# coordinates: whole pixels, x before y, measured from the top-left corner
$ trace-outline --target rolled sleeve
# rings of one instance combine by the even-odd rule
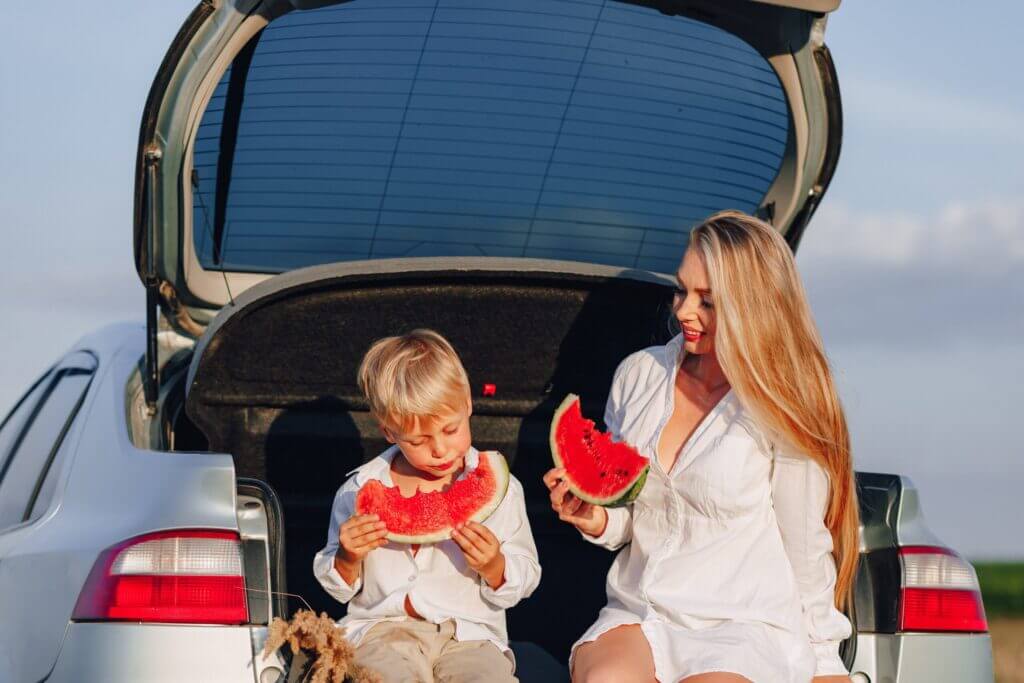
[[[332,508],[331,518],[325,547],[314,556],[313,565],[313,573],[326,592],[340,602],[347,603],[358,593],[362,586],[362,576],[358,577],[353,585],[348,584],[335,568],[334,559],[339,547],[340,526],[352,516],[354,508],[355,487],[351,480],[343,485],[336,494]]]
[[[347,603],[358,593],[362,586],[362,576],[358,577],[353,585],[347,583],[334,566],[334,556],[337,548],[328,554],[326,548],[314,557],[314,574],[326,592],[340,602]]]
[[[772,476],[772,492],[775,511],[786,552],[794,571],[801,599],[805,629],[816,658],[816,676],[849,674],[839,655],[840,643],[851,635],[852,627],[848,619],[835,606],[836,564],[832,554],[833,540],[824,520],[829,498],[829,481],[827,473],[817,462],[803,455],[775,452]]]
[[[504,582],[496,589],[491,588],[481,576],[481,595],[490,604],[501,609],[510,608],[533,593],[540,581],[541,569],[535,544],[526,511],[522,486],[515,477],[511,477],[505,498],[491,517],[485,523],[499,539],[505,559]]]
[[[592,536],[580,531],[581,535],[586,541],[613,551],[630,542],[632,534],[632,514],[629,506],[619,508],[606,508],[608,519],[604,531],[598,536]]]

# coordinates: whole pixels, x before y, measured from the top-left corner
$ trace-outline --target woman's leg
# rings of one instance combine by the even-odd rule
[[[573,683],[620,683],[624,681],[639,683],[652,683],[656,680],[653,656],[648,642],[639,625],[632,624],[617,627],[604,633],[595,640],[579,646],[576,650],[573,662],[572,677]]]

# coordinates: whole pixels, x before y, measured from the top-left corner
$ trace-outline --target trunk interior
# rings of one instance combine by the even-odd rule
[[[351,470],[387,448],[361,397],[354,377],[362,355],[374,339],[421,327],[436,329],[452,342],[466,367],[474,392],[473,441],[478,448],[501,450],[525,489],[528,512],[543,569],[543,580],[534,595],[507,612],[510,640],[534,642],[563,662],[573,640],[591,624],[604,601],[604,580],[614,554],[586,543],[551,512],[541,476],[552,464],[547,435],[552,414],[567,392],[582,396],[585,414],[599,422],[615,366],[630,352],[667,340],[671,289],[664,283],[629,278],[506,272],[436,272],[323,278],[273,291],[237,308],[223,324],[212,327],[196,347],[185,408],[174,423],[175,450],[211,450],[233,454],[238,477],[264,481],[276,491],[283,509],[286,590],[338,619],[346,610],[322,590],[311,572],[312,557],[325,543],[333,495]],[[480,395],[484,383],[496,385],[495,396]],[[289,612],[303,605],[292,597]]]

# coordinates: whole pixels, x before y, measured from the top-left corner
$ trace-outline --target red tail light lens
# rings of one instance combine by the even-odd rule
[[[899,631],[952,632],[988,632],[981,593],[973,567],[949,549],[932,546],[911,546],[901,548],[900,553],[903,575],[899,620]]]
[[[148,534],[128,540],[102,553],[93,568],[76,605],[73,616],[77,620],[104,620],[164,623],[241,624],[248,622],[248,616],[240,540],[236,533],[227,531],[181,530]]]

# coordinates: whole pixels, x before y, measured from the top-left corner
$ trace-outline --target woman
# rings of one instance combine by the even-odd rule
[[[558,468],[544,476],[554,510],[590,541],[613,550],[624,545],[607,576],[608,603],[593,626],[574,645],[570,661],[574,682],[651,681],[692,683],[849,681],[838,653],[839,643],[850,635],[850,624],[840,611],[849,599],[858,549],[858,519],[847,425],[791,253],[781,236],[767,224],[740,212],[724,211],[711,217],[693,231],[679,271],[673,311],[683,331],[665,346],[649,348],[626,357],[615,372],[604,420],[616,438],[632,444],[652,461],[647,481],[638,499],[627,508],[607,509],[586,504],[570,494]]]

